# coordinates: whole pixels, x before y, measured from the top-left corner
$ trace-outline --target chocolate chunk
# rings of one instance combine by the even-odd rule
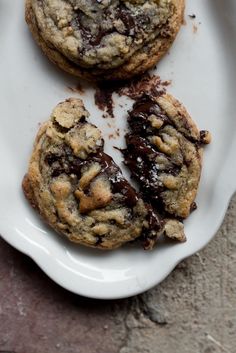
[[[93,46],[99,46],[103,38],[104,37],[117,31],[121,33],[121,34],[133,36],[135,33],[135,22],[134,18],[128,8],[123,5],[121,5],[116,8],[115,14],[113,14],[115,20],[120,19],[124,25],[125,29],[122,31],[116,29],[113,22],[113,25],[107,28],[104,28],[101,23],[97,26],[98,28],[95,33],[92,32],[87,22],[84,14],[77,10],[77,15],[75,19],[71,22],[72,27],[79,27],[82,33],[82,38],[88,45]],[[111,17],[111,14],[108,9],[104,12],[107,18]],[[140,25],[142,24],[140,20]],[[84,55],[84,49],[83,52]]]
[[[57,162],[60,157],[59,155],[55,154],[54,154],[50,152],[50,153],[47,154],[45,158],[45,163],[46,163],[50,166],[55,162]]]
[[[130,35],[131,36],[135,34],[135,22],[133,17],[130,12],[127,8],[127,7],[121,5],[118,10],[117,14],[117,18],[118,18],[122,21],[125,26],[125,30],[124,34],[126,35]]]
[[[197,205],[196,202],[193,202],[190,207],[190,212],[192,212],[196,210],[197,209]]]
[[[163,121],[163,125],[168,123],[169,119],[166,114],[162,111],[159,105],[154,101],[152,97],[148,95],[144,95],[142,98],[135,103],[132,110],[129,114],[129,116],[128,121],[131,128],[134,133],[142,136],[146,136],[148,133],[152,132],[153,128],[150,123],[151,122],[147,119],[152,115]]]
[[[211,133],[210,135],[209,131],[203,130],[201,131],[200,132],[200,143],[203,144],[209,144],[211,141]]]

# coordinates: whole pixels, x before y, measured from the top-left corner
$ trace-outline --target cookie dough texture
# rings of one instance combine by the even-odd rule
[[[129,114],[128,122],[130,130],[126,137],[127,148],[124,152],[125,162],[130,169],[133,177],[138,181],[141,187],[141,192],[144,198],[150,201],[164,219],[166,224],[165,231],[169,237],[181,240],[185,239],[182,222],[179,221],[188,217],[192,210],[196,208],[195,200],[200,180],[202,164],[203,145],[209,143],[211,139],[209,132],[205,131],[199,131],[196,125],[189,115],[184,107],[174,98],[168,94],[164,94],[157,97],[148,96],[144,96],[135,103],[133,109]]]
[[[174,40],[180,28],[183,18],[184,0],[74,0],[26,0],[26,20],[35,39],[49,59],[62,69],[76,76],[91,80],[112,79],[126,79],[144,72],[153,66],[166,52]]]
[[[56,107],[52,113],[50,120],[42,125],[36,139],[28,170],[23,182],[23,190],[30,203],[37,209],[45,221],[58,232],[66,236],[71,241],[93,247],[105,249],[112,249],[120,246],[141,236],[147,239],[156,239],[161,229],[161,224],[149,205],[148,207],[124,178],[119,168],[110,157],[103,152],[103,141],[100,130],[87,121],[88,113],[79,99],[69,99]]]

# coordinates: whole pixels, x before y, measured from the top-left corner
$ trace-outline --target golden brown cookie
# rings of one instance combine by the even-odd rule
[[[77,99],[69,99],[57,106],[52,113],[50,120],[43,124],[38,133],[34,146],[27,173],[23,181],[23,189],[26,196],[34,208],[36,208],[47,223],[59,233],[64,235],[71,241],[88,246],[104,249],[112,249],[140,237],[147,243],[149,239],[154,243],[164,227],[153,210],[151,206],[146,204],[123,176],[119,168],[112,159],[103,152],[103,140],[99,129],[87,121],[88,113],[85,109],[81,100]]]
[[[167,236],[181,240],[184,240],[184,233],[180,221],[188,217],[191,211],[196,208],[195,199],[197,192],[201,173],[203,145],[209,143],[211,139],[209,132],[205,131],[199,131],[196,125],[189,115],[184,107],[174,98],[168,94],[163,94],[156,97],[145,95],[136,101],[128,118],[130,132],[126,135],[127,149],[124,151],[125,163],[131,171],[133,177],[139,182],[144,200],[148,200],[158,211],[165,221],[165,231]]]
[[[85,1],[79,0],[26,0],[26,20],[35,39],[49,59],[62,69],[76,76],[91,80],[116,79],[127,79],[144,72],[155,65],[171,46],[180,28],[183,18],[184,0],[100,0],[89,0]]]

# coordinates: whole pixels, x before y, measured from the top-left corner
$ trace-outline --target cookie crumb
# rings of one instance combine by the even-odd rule
[[[156,96],[157,96],[161,95],[165,93],[165,87],[169,85],[172,82],[168,80],[162,81],[160,77],[161,76],[146,74],[141,77],[136,78],[131,81],[132,82],[127,83],[117,91],[116,91],[119,96],[123,95],[135,100],[139,98],[144,94],[150,94]]]
[[[120,137],[120,129],[116,129],[115,133],[116,135],[116,137]]]
[[[69,90],[74,93],[78,93],[82,95],[84,94],[84,90],[82,86],[80,86],[82,85],[78,83],[75,87],[67,86],[68,90]]]
[[[200,130],[200,142],[203,144],[210,144],[212,139],[210,132],[206,130],[202,130],[201,132]]]
[[[196,202],[193,202],[190,207],[190,211],[191,213],[197,209],[197,205]]]
[[[190,19],[195,19],[196,17],[196,15],[194,14],[190,14],[192,15],[188,15]]]
[[[103,117],[105,118],[109,117],[114,118],[114,108],[113,93],[117,93],[120,97],[122,96],[126,96],[131,99],[135,100],[139,98],[144,94],[150,94],[154,96],[158,96],[163,95],[166,91],[166,87],[170,85],[173,82],[170,80],[166,80],[162,81],[160,77],[161,76],[147,74],[136,78],[128,82],[127,81],[111,82],[106,82],[98,85],[95,91],[95,103],[100,110],[104,111]],[[126,102],[123,106],[127,106]]]
[[[105,112],[109,116],[113,118],[114,118],[114,111],[113,113],[114,104],[112,94],[113,96],[114,89],[110,83],[104,83],[98,85],[95,91],[95,97],[94,95],[95,103],[99,109]],[[103,117],[108,117],[104,115],[103,113]]]
[[[167,81],[162,81],[161,84],[162,86],[166,87],[172,84],[172,80],[165,80]]]
[[[196,34],[198,30],[198,29],[197,25],[194,24],[192,28],[193,28],[193,33]]]

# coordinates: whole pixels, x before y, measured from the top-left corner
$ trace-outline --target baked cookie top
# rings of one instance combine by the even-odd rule
[[[57,231],[67,236],[71,241],[90,246],[106,249],[111,249],[142,236],[146,241],[150,238],[156,239],[163,226],[151,206],[146,204],[126,180],[112,158],[105,154],[103,150],[103,141],[100,130],[86,120],[89,114],[85,109],[81,100],[77,99],[69,99],[57,106],[52,113],[50,120],[43,124],[37,136],[29,166],[28,172],[23,181],[23,188],[26,196],[34,207],[38,210],[44,219]]]
[[[134,54],[154,40],[160,35],[164,35],[165,27],[166,23],[175,11],[176,0],[68,0],[31,0],[31,4],[40,34],[46,43],[60,52],[68,59],[78,65],[85,68],[109,69],[113,69],[127,62]]]
[[[145,95],[135,103],[133,109],[129,114],[128,123],[129,121],[130,132],[126,135],[127,148],[124,152],[125,162],[131,171],[134,178],[139,181],[144,198],[148,199],[161,212],[166,216],[171,215],[179,219],[185,219],[196,206],[194,202],[198,187],[201,173],[202,161],[202,148],[203,144],[210,143],[210,134],[206,131],[199,131],[196,125],[189,115],[184,107],[174,98],[166,93],[157,97]]]

